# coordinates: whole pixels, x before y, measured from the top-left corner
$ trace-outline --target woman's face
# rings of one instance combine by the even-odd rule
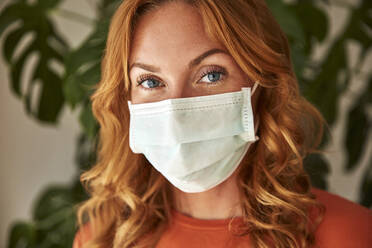
[[[133,104],[159,101],[165,99],[209,95],[236,91],[240,91],[241,87],[252,87],[247,77],[222,45],[209,39],[205,33],[201,17],[195,9],[184,3],[169,3],[141,17],[136,27],[133,39],[129,61],[130,69],[129,74],[131,82],[131,100]]]

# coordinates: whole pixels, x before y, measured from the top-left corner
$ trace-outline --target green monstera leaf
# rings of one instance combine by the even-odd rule
[[[93,115],[89,98],[94,91],[94,87],[99,81],[101,77],[101,62],[105,45],[110,21],[111,17],[121,1],[117,0],[113,0],[109,1],[102,1],[100,8],[101,10],[100,17],[95,24],[95,29],[77,49],[71,51],[66,57],[65,66],[66,70],[63,81],[64,81],[63,90],[66,100],[70,107],[74,109],[76,106],[81,105],[81,111],[79,117],[79,121],[86,135],[92,140],[94,139],[99,129],[98,124]]]
[[[372,156],[370,156],[369,159],[369,161],[366,168],[364,173],[362,174],[364,175],[363,177],[361,186],[359,192],[360,204],[371,207],[372,205],[372,168]]]
[[[361,55],[358,59],[357,66],[363,60],[372,45],[372,36],[367,27],[371,27],[372,19],[370,12],[372,8],[372,1],[366,0],[362,0],[359,6],[353,8],[344,29],[336,39],[330,48],[324,60],[311,66],[312,76],[307,78],[304,87],[304,95],[319,108],[329,125],[332,125],[336,119],[339,105],[338,103],[340,95],[345,91],[350,82],[352,72],[355,68],[350,68],[347,62],[349,59],[347,52],[347,42],[352,40],[360,44],[361,50]]]
[[[24,101],[27,111],[37,120],[48,122],[57,122],[59,114],[65,102],[73,109],[79,108],[80,113],[79,118],[83,131],[77,140],[76,162],[79,173],[88,169],[95,163],[98,143],[98,125],[93,116],[89,98],[93,91],[93,87],[100,79],[100,64],[105,45],[109,22],[113,13],[122,0],[96,0],[97,16],[93,32],[75,49],[71,50],[56,29],[51,21],[54,11],[63,0],[12,0],[0,14],[0,34],[4,39],[2,52],[5,60],[9,65],[12,91]],[[362,50],[359,60],[363,61],[371,45],[371,34],[368,29],[372,29],[372,22],[370,12],[372,8],[372,0],[362,0],[358,6],[348,9],[352,12],[343,30],[330,47],[324,59],[316,62],[309,60],[316,43],[324,41],[329,32],[329,20],[324,10],[314,1],[295,1],[265,0],[290,41],[292,62],[302,91],[306,98],[318,107],[331,126],[337,116],[339,95],[346,89],[350,81],[350,68],[348,68],[348,57],[345,44],[349,39],[361,44]],[[16,222],[11,226],[7,248],[49,248],[70,247],[76,230],[75,216],[76,204],[88,198],[76,176],[70,185],[64,186],[57,185],[47,187],[34,202],[32,220],[25,222]],[[362,147],[366,145],[371,128],[369,117],[366,113],[366,106],[372,102],[371,89],[372,82],[369,77],[369,87],[360,97],[350,113],[347,113],[347,128],[345,146],[348,156],[346,166],[347,172],[356,167],[362,155]],[[327,189],[328,164],[322,154],[312,154],[304,159],[304,166],[314,186]],[[369,208],[372,204],[372,169],[370,156],[369,165],[364,172],[363,181],[360,187],[360,203]],[[36,66],[32,68],[31,79],[22,80],[27,61],[34,55],[38,56]],[[30,38],[19,54],[19,47],[26,36]],[[62,66],[63,73],[58,73],[52,63]],[[35,86],[40,86],[40,94],[34,94]],[[33,109],[30,102],[38,102],[37,108]],[[322,144],[327,144],[327,134]],[[328,0],[320,0],[327,4]]]
[[[349,171],[355,168],[361,158],[367,143],[370,130],[371,130],[371,122],[363,105],[358,101],[352,109],[349,114],[348,122],[347,123],[346,146],[348,153],[345,169]]]
[[[77,179],[71,186],[61,186],[55,185],[51,186],[42,192],[34,204],[33,215],[32,222],[18,222],[14,224],[11,229],[8,245],[9,248],[17,248],[21,247],[28,248],[37,248],[58,247],[63,248],[72,247],[72,243],[76,230],[75,209],[77,203],[87,198],[87,196],[83,190],[81,185]]]
[[[35,225],[31,223],[21,222],[17,222],[12,224],[9,240],[8,248],[19,248],[17,247],[28,248],[35,247],[36,242],[37,244],[36,237],[36,230]]]
[[[94,138],[98,129],[98,124],[93,116],[89,99],[94,90],[94,86],[99,82],[101,75],[100,65],[106,41],[109,20],[104,20],[97,23],[95,31],[83,42],[81,46],[69,53],[66,58],[66,71],[64,78],[63,90],[66,97],[66,101],[73,110],[76,106],[81,105],[81,111],[79,117],[79,121],[84,131],[90,138]]]
[[[64,60],[64,55],[68,49],[68,46],[62,37],[59,35],[49,17],[51,10],[57,6],[60,0],[39,0],[34,3],[18,0],[6,7],[0,14],[0,36],[4,31],[8,31],[3,46],[3,53],[5,61],[9,64],[11,83],[11,88],[15,94],[21,98],[24,102],[26,111],[40,121],[52,123],[56,121],[64,103],[64,98],[62,90],[62,78],[52,66],[52,62],[63,66]],[[22,79],[28,59],[34,54],[38,56],[36,64],[32,70],[31,77],[28,81],[26,86],[22,88]],[[15,53],[21,42],[25,37],[31,37],[31,39],[25,46],[19,55],[15,57]],[[32,102],[37,102],[37,106],[34,110],[31,105]],[[39,84],[40,91],[38,95],[35,86]],[[39,99],[34,100],[35,96]]]

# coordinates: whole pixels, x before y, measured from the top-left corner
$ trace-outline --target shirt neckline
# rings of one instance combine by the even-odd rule
[[[173,224],[178,225],[189,228],[189,229],[206,230],[222,230],[227,231],[229,226],[230,221],[233,219],[232,223],[231,221],[232,226],[235,226],[239,224],[243,223],[243,217],[241,216],[231,217],[224,219],[201,219],[192,217],[184,214],[174,209],[171,210],[172,214],[172,220]]]

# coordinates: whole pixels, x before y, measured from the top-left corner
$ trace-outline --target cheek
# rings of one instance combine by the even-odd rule
[[[157,94],[153,94],[150,90],[148,90],[149,92],[142,90],[135,86],[133,86],[130,91],[131,95],[130,94],[132,104],[148,103],[152,102],[159,101],[159,98]]]
[[[133,104],[139,103],[141,98],[139,93],[138,90],[137,90],[135,85],[131,85],[130,92],[129,90],[130,94],[130,100],[132,103]]]

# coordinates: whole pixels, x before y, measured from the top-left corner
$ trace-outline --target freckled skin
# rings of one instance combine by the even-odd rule
[[[156,10],[151,12],[140,18],[135,30],[129,60],[129,64],[139,62],[155,66],[160,68],[160,72],[154,73],[134,66],[130,72],[130,78],[132,83],[131,92],[132,104],[158,101],[171,98],[198,96],[223,93],[235,91],[240,91],[241,87],[251,87],[247,77],[230,55],[221,53],[214,54],[207,57],[197,66],[190,70],[187,64],[193,59],[210,49],[217,48],[227,51],[222,45],[210,39],[205,32],[201,17],[195,9],[188,5],[183,3],[171,3],[163,6]],[[205,71],[212,65],[216,65],[225,69],[228,75],[219,84],[210,84],[210,81],[201,81],[199,77],[203,71]],[[136,79],[142,74],[149,74],[156,76],[165,86],[154,90],[145,90],[141,87],[136,86]],[[213,78],[213,74],[209,77]]]
[[[189,62],[208,50],[216,48],[227,51],[222,45],[208,38],[205,32],[201,17],[196,10],[186,4],[178,2],[164,5],[140,18],[135,29],[129,60],[129,64],[136,63],[142,63],[160,68],[160,72],[151,72],[138,67],[133,67],[129,74],[131,82],[131,104],[154,102],[166,99],[207,95],[238,91],[243,87],[253,87],[247,76],[236,63],[231,55],[223,53],[215,53],[202,60],[200,64],[190,70],[188,66]],[[230,209],[238,216],[242,214],[238,204],[239,196],[236,184],[236,171],[228,179],[210,190],[199,193],[185,193],[172,186],[176,202],[175,206],[178,211],[197,218],[215,219],[226,218],[231,214]],[[198,77],[212,65],[224,68],[227,73],[218,84],[210,84],[208,77]],[[164,87],[157,87],[149,90],[137,85],[139,75],[149,74],[162,83]],[[253,110],[255,107],[255,102],[260,92],[255,92],[252,100]]]

